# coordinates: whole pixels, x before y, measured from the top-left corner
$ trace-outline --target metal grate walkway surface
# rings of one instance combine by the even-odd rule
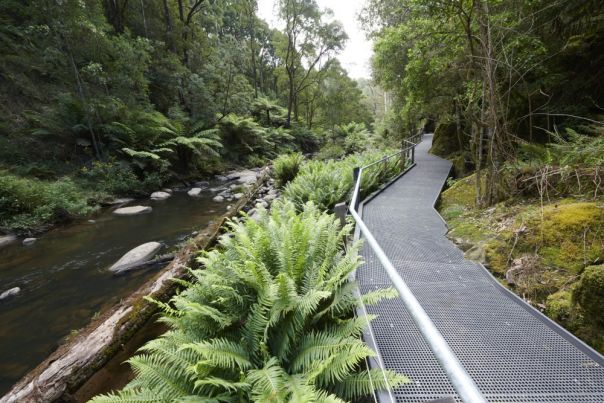
[[[446,238],[447,227],[433,207],[450,170],[450,162],[427,153],[433,136],[427,134],[416,150],[416,166],[364,205],[362,211],[363,219],[391,261],[486,398],[492,402],[604,402],[604,358],[503,287],[481,266],[465,260],[462,252]],[[368,313],[380,315],[371,323],[376,345],[386,368],[408,375],[412,382],[394,390],[398,402],[423,402],[450,397],[459,400],[447,378],[399,298],[368,307]],[[357,280],[362,293],[391,285],[389,278],[369,247],[365,245],[362,251],[365,263],[357,272]]]

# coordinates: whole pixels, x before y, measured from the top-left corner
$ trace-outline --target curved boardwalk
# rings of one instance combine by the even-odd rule
[[[604,358],[505,289],[481,266],[465,260],[462,252],[446,238],[446,226],[433,206],[448,175],[451,163],[428,153],[432,138],[429,134],[417,148],[415,167],[363,206],[363,219],[390,259],[487,399],[493,402],[604,402]],[[455,392],[399,299],[393,299],[368,308],[368,312],[380,315],[372,324],[376,344],[386,367],[408,375],[413,382],[395,390],[396,400],[402,402],[423,402],[455,396]],[[362,293],[391,284],[379,262],[366,245],[362,252],[367,263],[356,273]]]

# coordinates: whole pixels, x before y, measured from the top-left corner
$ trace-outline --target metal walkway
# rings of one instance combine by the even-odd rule
[[[604,358],[503,287],[481,266],[465,260],[462,252],[446,238],[447,227],[433,206],[450,171],[451,163],[428,153],[432,136],[427,134],[416,149],[415,160],[418,165],[362,206],[363,219],[391,261],[486,398],[492,402],[604,402]],[[398,402],[424,402],[451,397],[458,399],[446,376],[399,299],[392,299],[367,308],[369,313],[380,315],[371,323],[376,345],[386,368],[395,370],[410,377],[412,383],[396,389],[394,394]],[[366,262],[357,272],[357,280],[363,293],[392,284],[370,248],[365,244],[362,253]]]

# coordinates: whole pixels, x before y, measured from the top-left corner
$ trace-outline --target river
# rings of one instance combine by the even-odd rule
[[[212,220],[226,213],[228,202],[219,203],[212,201],[213,193],[203,192],[201,197],[195,198],[183,193],[176,193],[165,201],[142,200],[135,203],[153,207],[153,212],[146,214],[123,217],[113,215],[110,209],[105,209],[93,218],[94,222],[80,222],[45,233],[34,245],[26,246],[16,243],[0,250],[0,292],[13,287],[21,287],[21,293],[12,299],[0,302],[0,396],[7,392],[14,383],[43,360],[61,344],[70,333],[87,325],[95,314],[110,307],[136,289],[157,272],[157,270],[136,271],[122,276],[115,276],[106,269],[129,250],[145,242],[156,241],[165,243],[162,253],[178,244],[194,231],[202,229]]]

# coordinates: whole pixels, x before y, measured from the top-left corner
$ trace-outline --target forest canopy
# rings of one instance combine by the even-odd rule
[[[192,179],[224,170],[229,164],[257,166],[287,151],[317,152],[337,127],[355,122],[371,129],[374,120],[361,89],[335,59],[348,39],[341,24],[313,0],[278,1],[276,10],[286,23],[282,30],[274,29],[257,16],[257,0],[168,0],[146,1],[112,0],[61,0],[27,1],[6,0],[0,4],[0,160],[0,174],[8,186],[0,194],[6,205],[34,205],[41,200],[14,201],[26,198],[26,188],[34,186],[44,190],[47,183],[67,180],[77,199],[93,204],[104,195],[147,195],[170,181]],[[53,220],[46,217],[22,223],[8,222],[10,217],[0,217],[0,225],[6,230],[27,228],[35,222]],[[87,211],[78,204],[61,208],[73,215]]]

